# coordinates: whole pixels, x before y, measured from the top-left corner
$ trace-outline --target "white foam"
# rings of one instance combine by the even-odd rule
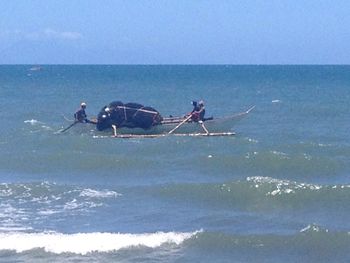
[[[101,191],[95,190],[88,188],[81,191],[80,196],[85,197],[102,198],[104,198],[117,197],[122,195],[114,191],[103,190]]]
[[[76,199],[74,199],[70,201],[65,204],[63,208],[65,209],[63,210],[72,210],[80,208],[82,208],[84,204],[82,203],[78,203]]]
[[[28,123],[32,125],[40,124],[44,124],[44,123],[34,119],[30,119],[32,120],[25,120],[24,123]]]
[[[273,103],[281,103],[281,100],[277,99],[270,101]]]
[[[304,233],[319,232],[329,232],[329,230],[325,228],[323,228],[315,224],[311,224],[309,225],[304,228],[300,230],[300,233]]]
[[[45,129],[43,130],[48,130],[49,131],[54,130],[50,127],[45,125],[42,125],[41,128]]]
[[[41,215],[46,216],[56,214],[61,212],[57,210],[47,209],[46,210],[38,211],[38,214]]]
[[[246,138],[246,140],[248,140],[250,142],[254,143],[258,143],[259,141],[255,139],[250,138]]]
[[[19,253],[25,251],[39,248],[43,249],[47,252],[58,254],[64,253],[85,254],[93,252],[109,252],[127,248],[143,246],[143,247],[156,248],[166,244],[172,244],[179,245],[184,241],[196,235],[200,231],[186,233],[172,232],[162,232],[139,234],[104,233],[79,233],[75,234],[49,233],[0,233],[0,250],[13,250]]]
[[[268,196],[273,196],[285,194],[293,194],[300,190],[307,190],[305,189],[317,191],[322,189],[322,186],[314,184],[299,183],[287,180],[282,180],[269,177],[263,177],[257,176],[255,177],[249,177],[245,180],[254,184],[257,189],[259,186],[265,184],[270,185],[274,188],[273,189],[265,194]]]
[[[276,151],[270,151],[272,154],[277,156],[282,159],[290,159],[290,158],[287,153]]]
[[[0,227],[0,231],[3,232],[12,232],[16,231],[17,232],[22,231],[26,231],[34,229],[32,227],[18,226],[13,226],[11,227],[7,226],[3,226],[5,227]]]
[[[4,189],[1,189],[0,192],[0,197],[7,197],[12,195],[13,193],[12,189],[7,185],[9,184],[0,184],[0,187]]]
[[[6,203],[1,203],[0,206],[0,231],[19,231],[31,229],[31,227],[26,226],[25,223],[28,219],[28,214],[26,210],[22,208],[18,208],[14,207],[10,204]]]

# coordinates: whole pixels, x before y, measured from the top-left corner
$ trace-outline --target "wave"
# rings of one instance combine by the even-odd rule
[[[0,198],[6,198],[17,199],[23,202],[23,201],[27,200],[39,202],[47,203],[51,201],[55,201],[70,197],[71,198],[84,197],[87,199],[110,198],[121,196],[121,194],[115,191],[103,189],[95,189],[61,185],[54,183],[44,182],[39,183],[15,183],[11,184],[7,183],[0,183]]]
[[[38,255],[38,250],[56,255],[63,254],[65,258],[71,254],[84,256],[84,260],[90,259],[98,253],[104,253],[104,258],[109,253],[118,254],[128,262],[127,258],[137,255],[139,259],[143,257],[158,259],[162,252],[177,251],[173,255],[182,262],[229,262],[233,260],[247,262],[304,262],[348,262],[349,258],[348,251],[350,244],[350,232],[332,232],[315,224],[311,224],[297,232],[287,235],[279,235],[265,234],[257,235],[231,234],[220,232],[209,232],[202,230],[190,232],[162,232],[134,234],[128,233],[82,233],[66,234],[54,232],[32,233],[0,233],[0,250],[2,254],[11,255],[6,251],[13,251],[18,254],[24,252],[30,258],[34,255]],[[268,254],[268,261],[264,260]],[[289,257],[285,261],[282,257]],[[48,255],[41,254],[42,258]]]
[[[108,201],[118,198],[123,195],[113,190],[101,189],[95,189],[71,186],[58,185],[54,183],[43,182],[41,183],[34,183],[0,184],[0,221],[1,231],[6,231],[10,232],[15,230],[19,231],[32,230],[34,222],[42,220],[47,220],[50,215],[57,215],[61,217],[65,216],[80,215],[89,213],[93,211],[98,207],[105,206]]]
[[[261,177],[257,176],[253,177],[248,177],[244,180],[232,182],[220,183],[182,184],[164,186],[154,190],[166,197],[200,202],[210,206],[221,207],[238,207],[250,210],[292,209],[299,208],[317,207],[316,204],[329,208],[339,209],[343,206],[345,207],[350,197],[350,185],[323,185],[303,183],[288,180],[284,180],[268,177]]]
[[[39,183],[0,183],[0,197],[3,196],[24,197],[34,196],[46,194],[46,195],[60,192],[62,194],[77,193],[81,196],[96,197],[115,197],[121,195],[114,191],[102,189],[103,190],[94,190],[96,189],[77,187],[64,185],[60,185],[55,183],[47,182],[41,182]]]
[[[39,134],[44,133],[42,134],[47,134],[47,132],[52,132],[53,130],[54,129],[45,123],[41,121],[35,119],[31,119],[29,120],[25,120],[24,122],[25,124],[29,124],[31,126],[27,129],[24,130],[31,134]]]
[[[121,196],[121,194],[114,191],[103,190],[101,191],[88,188],[87,189],[83,189],[79,195],[79,196],[88,197],[103,198],[116,197]]]
[[[273,234],[253,235],[227,234],[220,232],[205,232],[199,233],[195,239],[190,239],[186,244],[188,249],[200,251],[201,261],[213,261],[212,255],[222,255],[222,259],[227,256],[223,262],[232,262],[233,257],[238,262],[333,262],[349,262],[348,248],[350,247],[350,232],[332,232],[315,224],[311,224],[298,232],[288,235],[271,235]],[[268,254],[268,260],[265,259]]]
[[[349,166],[346,161],[347,157],[350,153],[350,147],[347,145],[332,144],[324,142],[301,142],[290,144],[285,144],[277,141],[273,146],[267,144],[264,139],[251,137],[243,137],[237,136],[234,147],[229,147],[227,140],[224,143],[228,145],[216,143],[215,149],[207,148],[201,151],[206,153],[206,157],[210,154],[210,159],[207,158],[204,163],[204,154],[197,154],[188,159],[188,163],[184,162],[183,164],[189,167],[195,166],[206,174],[213,173],[226,176],[227,177],[239,174],[249,176],[253,175],[258,176],[285,177],[292,178],[296,180],[316,180],[321,178],[325,180],[335,176],[341,177],[349,170]]]
[[[268,177],[262,177],[256,176],[258,177],[249,177],[245,180],[250,183],[253,183],[255,188],[264,187],[265,187],[265,189],[269,188],[270,190],[266,191],[265,195],[267,196],[272,195],[272,196],[285,194],[294,194],[298,191],[300,190],[304,190],[315,191],[320,190],[323,188],[321,185],[302,183],[292,182],[294,181],[276,179]],[[343,186],[349,188],[350,186]]]
[[[186,240],[191,238],[201,231],[196,231],[194,232],[163,232],[136,234],[132,234],[128,233],[124,234],[120,233],[102,233],[98,232],[94,233],[86,233],[66,234],[53,232],[49,233],[0,233],[0,250],[10,250],[15,251],[18,253],[35,249],[42,249],[47,252],[58,254],[65,253],[71,253],[84,255],[89,253],[98,252],[110,252],[125,249],[139,247],[156,248],[166,244],[175,245],[179,245]]]

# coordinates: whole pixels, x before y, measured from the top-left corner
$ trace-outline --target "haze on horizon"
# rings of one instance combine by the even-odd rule
[[[56,1],[38,0],[29,1],[13,0],[3,0],[0,12],[0,64],[350,64],[350,1],[340,0],[311,0],[307,1],[295,0],[237,0],[233,1],[195,0],[191,1],[181,0],[165,1],[157,0],[107,0],[103,1],[93,0]]]

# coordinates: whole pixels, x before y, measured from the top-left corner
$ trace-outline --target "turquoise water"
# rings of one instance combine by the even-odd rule
[[[41,70],[32,70],[30,65],[0,66],[0,179],[0,261],[9,262],[112,262],[348,262],[350,242],[349,128],[350,66],[54,66],[44,65]],[[184,114],[192,110],[190,101],[205,100],[207,115],[217,117],[244,111],[256,104],[252,112],[229,130],[237,133],[232,137],[168,137],[153,139],[119,139],[109,137],[110,132],[97,132],[92,125],[76,125],[64,133],[56,134],[59,130],[70,125],[73,114],[82,100],[88,103],[87,112],[89,117],[96,116],[100,109],[111,101],[137,102],[156,108],[163,116]]]

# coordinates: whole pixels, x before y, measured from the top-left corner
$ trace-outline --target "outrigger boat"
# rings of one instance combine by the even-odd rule
[[[122,138],[126,138],[141,137],[150,138],[166,136],[170,134],[177,136],[224,136],[235,135],[235,133],[231,131],[232,127],[239,121],[248,115],[256,106],[252,106],[246,111],[223,117],[209,119],[203,122],[197,122],[193,121],[189,118],[185,117],[167,117],[162,120],[160,124],[153,126],[149,129],[145,130],[140,128],[128,128],[124,127],[117,129],[117,134],[115,134],[115,137]]]
[[[114,135],[111,137],[122,138],[147,138],[164,137],[169,135],[178,136],[190,136],[194,137],[201,136],[231,136],[236,134],[232,131],[232,127],[239,121],[248,115],[256,106],[252,106],[246,111],[223,117],[215,118],[210,118],[204,121],[192,121],[191,116],[177,117],[165,117],[156,125],[152,126],[148,129],[121,127],[114,130]],[[59,132],[64,132],[80,122],[75,122]],[[92,124],[98,124],[97,118],[89,121]],[[144,111],[148,110],[141,110]]]

